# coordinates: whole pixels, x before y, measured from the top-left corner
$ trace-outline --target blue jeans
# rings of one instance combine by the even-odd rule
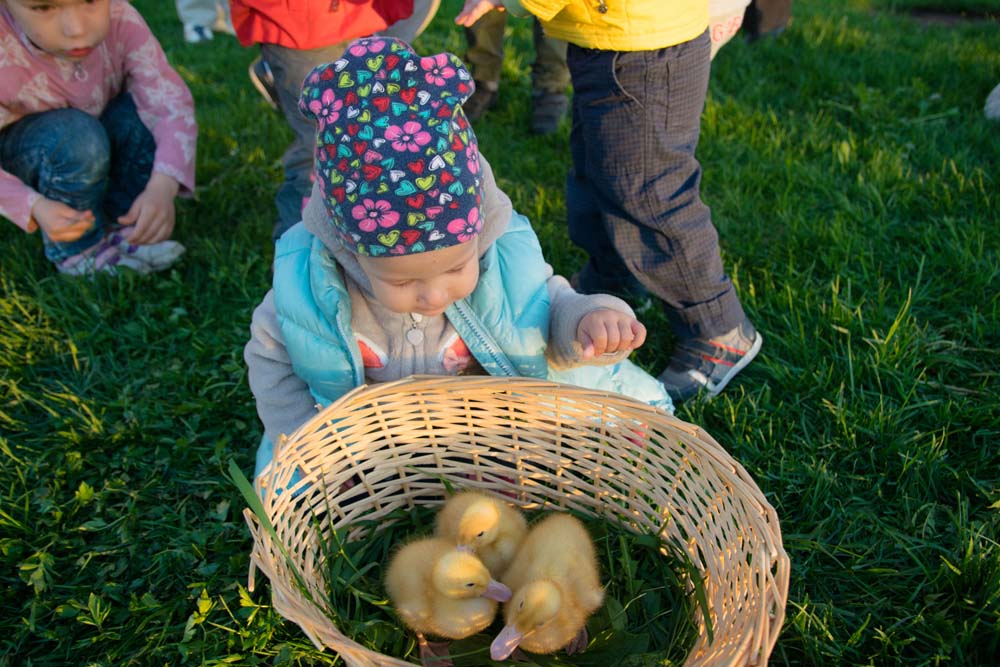
[[[699,191],[701,172],[695,153],[700,131],[700,120],[708,87],[710,40],[708,33],[688,42],[658,50],[627,52],[602,51],[569,44],[567,58],[573,85],[571,148],[572,167],[567,180],[567,216],[570,239],[590,255],[577,280],[584,292],[623,292],[636,282],[661,300],[672,329],[682,339],[716,336],[738,326],[744,318],[743,309],[722,264],[717,233]]]
[[[340,58],[348,45],[344,43],[308,50],[295,49],[272,44],[261,44],[262,59],[269,65],[274,77],[279,99],[279,106],[295,137],[282,156],[285,180],[279,188],[275,199],[278,219],[273,235],[275,241],[289,228],[301,220],[304,200],[312,193],[312,174],[315,150],[316,122],[304,117],[298,110],[298,103],[304,79],[317,66],[335,61]]]
[[[99,243],[106,233],[115,227],[117,218],[127,212],[134,200],[145,188],[151,174],[156,148],[154,138],[138,116],[133,100],[128,93],[123,93],[108,104],[98,119],[77,109],[59,109],[27,115],[0,131],[0,160],[6,170],[47,198],[62,202],[80,211],[91,210],[95,219],[91,228],[73,242],[53,242],[42,232],[46,257],[56,264]]]

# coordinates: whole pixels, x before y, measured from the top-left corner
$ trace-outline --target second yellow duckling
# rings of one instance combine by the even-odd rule
[[[426,640],[426,634],[449,639],[460,639],[482,631],[491,624],[496,614],[498,603],[510,599],[510,589],[494,579],[480,559],[471,553],[458,550],[452,542],[438,538],[423,538],[405,545],[390,560],[385,581],[386,591],[395,609],[405,625],[417,634],[422,662],[426,665],[447,665],[451,662],[442,658],[439,647],[433,646]]]
[[[605,591],[600,581],[595,547],[583,523],[569,514],[557,513],[543,519],[533,526],[502,579],[512,589],[513,597],[505,606],[505,627],[491,644],[491,658],[496,661],[505,660],[519,647],[531,653],[549,654],[565,648],[568,653],[580,652],[587,646],[586,620],[602,605]]]
[[[452,541],[460,547],[469,549],[480,557],[494,577],[502,576],[528,532],[526,520],[519,510],[509,503],[497,497],[478,491],[462,491],[448,499],[436,516],[435,535]]]

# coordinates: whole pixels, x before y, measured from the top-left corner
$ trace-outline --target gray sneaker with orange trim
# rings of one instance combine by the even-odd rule
[[[658,376],[674,402],[681,402],[699,395],[707,400],[719,394],[735,376],[755,358],[762,346],[762,336],[746,318],[743,323],[725,334],[707,339],[698,338],[680,342],[674,351],[666,369]]]

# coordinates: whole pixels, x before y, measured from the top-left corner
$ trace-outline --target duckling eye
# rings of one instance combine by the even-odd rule
[[[480,531],[477,535],[477,537],[484,537],[485,533],[485,529],[484,531]]]
[[[468,582],[465,586],[468,588],[473,588],[475,585],[475,583],[473,582]]]
[[[523,608],[524,603],[523,600],[518,604],[518,610],[522,610]]]

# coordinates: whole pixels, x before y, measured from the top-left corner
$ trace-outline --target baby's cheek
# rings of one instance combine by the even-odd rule
[[[470,295],[475,289],[478,284],[479,276],[480,278],[478,263],[474,263],[473,267],[470,271],[465,283],[463,293],[459,298],[464,298]]]
[[[409,309],[403,307],[405,300],[402,296],[401,291],[384,288],[380,290],[373,290],[376,300],[383,306],[394,312],[400,313],[405,312],[409,312]]]

